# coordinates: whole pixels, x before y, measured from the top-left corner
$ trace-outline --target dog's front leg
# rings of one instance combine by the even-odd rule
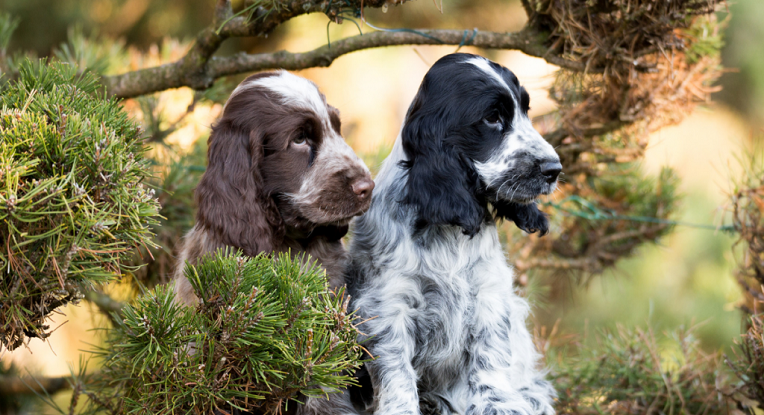
[[[390,317],[380,317],[373,321],[376,335],[370,348],[375,360],[367,363],[374,387],[375,394],[374,403],[374,415],[419,415],[419,401],[417,387],[417,374],[412,364],[412,359],[415,352],[415,341],[409,322],[402,312]]]
[[[549,387],[535,368],[537,357],[531,336],[525,325],[525,318],[527,314],[527,304],[512,293],[506,294],[497,289],[484,291],[477,300],[475,324],[471,331],[470,356],[468,378],[469,397],[466,415],[554,415]]]

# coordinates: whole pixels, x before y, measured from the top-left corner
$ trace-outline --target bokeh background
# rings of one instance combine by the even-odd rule
[[[740,155],[751,150],[764,135],[764,24],[764,3],[760,0],[737,0],[718,16],[727,26],[722,58],[727,71],[719,81],[723,89],[679,124],[654,132],[642,164],[646,171],[657,174],[664,165],[673,167],[681,178],[682,205],[674,219],[685,222],[656,245],[646,245],[614,268],[583,283],[563,280],[554,282],[554,289],[531,289],[535,329],[560,336],[575,335],[585,340],[593,333],[604,328],[650,325],[658,331],[692,326],[706,351],[728,350],[741,331],[741,316],[736,307],[741,297],[734,279],[733,237],[713,228],[726,222],[722,213],[733,179],[741,174]],[[96,34],[105,49],[117,44],[127,45],[129,53],[115,53],[106,63],[106,73],[113,74],[175,60],[182,56],[197,31],[209,24],[214,2],[210,0],[0,0],[0,9],[22,19],[9,49],[33,51],[40,57],[48,56],[69,39]],[[454,47],[419,46],[376,49],[344,56],[328,68],[304,70],[298,73],[316,82],[332,104],[341,110],[344,136],[374,172],[393,144],[408,106],[429,66],[442,56],[454,52]],[[526,17],[518,0],[418,0],[386,11],[368,10],[365,17],[369,23],[383,28],[424,27],[513,31],[521,28]],[[55,323],[62,325],[46,343],[33,338],[28,347],[0,354],[3,365],[11,362],[35,374],[50,376],[67,375],[89,344],[97,343],[102,316],[85,305],[68,307]],[[127,102],[125,106],[139,118],[168,134],[165,140],[176,154],[203,150],[210,126],[222,110],[221,104],[207,101],[195,103],[193,90],[180,89],[159,93],[149,100]],[[360,30],[352,22],[328,25],[323,14],[299,17],[280,27],[266,39],[231,39],[218,53],[277,51],[283,49],[295,52],[315,49],[330,40],[356,34]],[[479,53],[512,69],[531,94],[531,116],[549,113],[556,104],[546,96],[556,69],[543,60],[508,51],[480,51],[465,47],[462,51]],[[244,76],[223,82],[217,92],[223,96]],[[146,104],[155,116],[146,116]],[[360,31],[374,30],[363,25]]]

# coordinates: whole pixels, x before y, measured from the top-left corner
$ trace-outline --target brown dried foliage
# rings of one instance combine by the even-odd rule
[[[633,67],[641,71],[650,71],[655,67],[648,57],[654,53],[686,48],[685,40],[677,33],[677,29],[687,29],[691,24],[694,16],[707,16],[716,11],[720,5],[724,4],[724,0],[683,0],[665,1],[643,0],[526,0],[529,6],[531,23],[538,28],[549,32],[550,52],[560,52],[569,59],[585,63],[588,68],[604,68],[605,74],[624,74],[623,67]]]
[[[764,410],[764,314],[751,316],[747,332],[742,335],[732,360],[726,355],[726,363],[733,370],[740,381],[736,390],[737,394],[732,395],[740,407],[747,409],[750,414],[756,412],[751,408],[757,404],[760,410]]]
[[[530,13],[530,25],[542,33],[547,33],[550,52],[585,64],[587,71],[577,72],[561,69],[549,94],[558,103],[559,111],[539,118],[536,123],[560,155],[564,170],[563,183],[554,199],[565,202],[571,196],[579,197],[606,211],[614,219],[573,216],[566,215],[565,203],[549,203],[557,212],[547,209],[553,218],[564,217],[561,224],[562,234],[557,240],[531,238],[520,241],[512,250],[519,253],[518,271],[541,268],[559,271],[576,271],[596,275],[647,241],[655,241],[670,230],[670,226],[660,221],[667,219],[676,206],[673,177],[668,171],[654,181],[639,179],[640,173],[630,164],[643,156],[651,132],[680,121],[700,102],[708,102],[710,94],[718,89],[711,84],[722,74],[718,53],[721,44],[720,25],[713,14],[725,2],[712,0],[686,0],[667,2],[640,0],[531,0],[525,2]],[[623,220],[633,216],[657,218],[656,222]],[[634,196],[634,187],[642,187],[642,198]]]
[[[760,409],[764,409],[764,314],[760,314],[764,303],[764,174],[764,161],[759,153],[744,161],[745,176],[732,194],[728,210],[732,216],[732,224],[739,237],[736,246],[742,246],[742,256],[739,261],[736,277],[744,295],[741,308],[749,314],[746,324],[747,331],[742,334],[732,358],[727,357],[727,363],[737,376],[740,381],[737,387],[738,394],[734,395],[740,406],[749,408],[758,404]]]
[[[672,171],[667,169],[656,179],[644,179],[628,172],[612,170],[613,175],[602,179],[581,176],[560,187],[568,197],[559,203],[551,203],[546,210],[555,209],[550,215],[559,223],[560,234],[556,239],[531,237],[513,239],[509,242],[513,247],[515,265],[521,276],[519,280],[521,284],[528,279],[524,274],[530,270],[550,272],[554,274],[574,277],[579,282],[585,283],[593,275],[599,274],[622,258],[629,256],[640,246],[646,242],[655,241],[672,230],[671,224],[659,222],[676,209],[676,187],[678,182]],[[599,211],[589,211],[586,206],[574,202],[580,199],[597,202]],[[645,219],[644,221],[626,220],[626,216]],[[657,222],[646,221],[656,217]]]
[[[737,243],[745,246],[737,275],[738,282],[744,290],[745,298],[744,310],[751,314],[756,307],[756,302],[764,303],[764,177],[757,177],[762,171],[753,167],[750,176],[750,181],[737,190],[733,195],[730,207],[733,225],[740,237]]]
[[[555,409],[559,414],[584,415],[608,414],[617,415],[644,414],[734,414],[730,402],[716,387],[726,381],[718,354],[706,354],[700,349],[698,340],[692,335],[692,330],[678,330],[665,336],[656,336],[652,329],[629,329],[619,326],[617,330],[601,333],[596,339],[596,344],[579,345],[573,350],[578,352],[576,357],[559,356],[551,375],[558,390],[558,396]]]

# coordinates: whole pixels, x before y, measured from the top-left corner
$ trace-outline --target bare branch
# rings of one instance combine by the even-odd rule
[[[532,6],[529,1],[530,0],[522,0],[522,4],[528,18],[531,19],[533,18],[535,14]]]
[[[543,58],[555,65],[577,71],[585,70],[584,64],[568,60],[556,55],[547,55],[548,50],[544,45],[544,36],[527,29],[523,31],[512,33],[478,32],[458,30],[433,30],[379,31],[347,38],[305,53],[292,53],[284,51],[264,54],[240,54],[232,57],[212,58],[203,66],[191,66],[194,72],[190,73],[185,61],[189,55],[178,62],[105,78],[104,82],[109,92],[118,97],[132,97],[168,89],[186,86],[198,89],[207,88],[218,78],[230,75],[276,68],[295,70],[317,67],[327,67],[336,59],[346,54],[366,49],[389,46],[412,45],[455,45],[466,44],[489,49],[508,49],[519,50],[529,55]],[[226,25],[225,33],[242,35],[250,29],[235,20]],[[589,68],[588,73],[597,73],[596,69]]]
[[[41,377],[39,378],[11,376],[0,376],[0,397],[5,396],[11,396],[25,394],[41,393],[46,392],[49,394],[53,394],[61,390],[70,388],[71,384],[67,381],[71,377],[53,377],[47,378]]]
[[[512,33],[477,32],[472,40],[473,31],[451,30],[420,30],[408,31],[374,32],[347,38],[305,53],[276,52],[271,54],[241,55],[230,58],[213,59],[210,63],[210,68],[216,76],[224,76],[237,73],[274,68],[281,68],[293,70],[319,66],[329,66],[334,60],[343,55],[361,50],[389,46],[412,45],[457,45],[464,44],[491,49],[513,49],[522,51],[531,56],[543,57],[554,64],[576,70],[584,70],[584,66],[577,62],[570,61],[554,56],[543,56],[547,50],[538,39],[537,35],[529,31],[523,31]]]
[[[233,16],[232,6],[230,0],[217,0],[215,11],[215,17],[213,22],[217,26],[222,24]]]
[[[602,269],[596,260],[585,258],[561,259],[539,258],[536,257],[527,259],[515,261],[515,266],[521,273],[529,269],[545,269],[568,270],[582,270],[589,271]]]
[[[211,57],[219,48],[223,41],[230,37],[254,37],[266,35],[285,22],[300,15],[318,12],[325,13],[330,19],[340,21],[340,11],[346,7],[361,7],[361,1],[331,2],[312,0],[293,0],[270,8],[258,7],[247,17],[233,17],[230,0],[217,0],[211,25],[200,32],[191,48],[184,57],[174,63],[104,78],[104,85],[111,94],[120,97],[131,97],[181,86],[189,86],[196,89],[205,89],[211,87],[216,78],[210,74],[207,66]],[[364,0],[364,7],[380,7],[386,4],[386,0]]]

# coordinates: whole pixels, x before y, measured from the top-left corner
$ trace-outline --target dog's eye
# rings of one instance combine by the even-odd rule
[[[494,112],[484,118],[484,121],[488,124],[495,127],[499,127],[503,124],[503,120],[501,116],[498,112]]]
[[[299,145],[305,144],[307,140],[307,135],[304,133],[306,132],[301,132],[292,140],[294,144]]]

